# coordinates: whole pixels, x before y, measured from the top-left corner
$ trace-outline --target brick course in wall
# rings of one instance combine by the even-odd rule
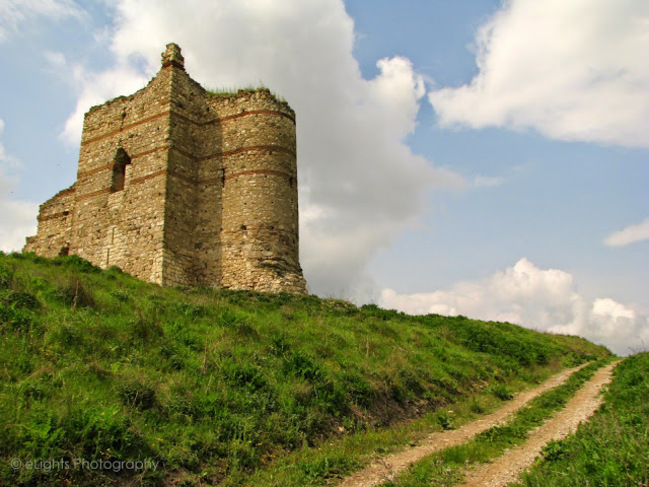
[[[226,95],[209,93],[187,75],[179,46],[170,43],[162,56],[162,68],[146,87],[130,96],[117,98],[93,108],[85,115],[76,183],[40,206],[37,235],[28,239],[24,250],[48,257],[71,254],[78,255],[101,267],[117,266],[136,277],[164,285],[203,286],[275,292],[306,293],[306,285],[299,263],[296,143],[295,114],[287,104],[278,100],[267,89],[245,90]]]

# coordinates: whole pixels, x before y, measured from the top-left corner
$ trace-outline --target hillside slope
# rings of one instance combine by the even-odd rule
[[[410,316],[372,306],[355,307],[347,302],[284,294],[276,295],[205,289],[171,289],[145,283],[114,269],[103,271],[74,256],[49,260],[26,254],[0,255],[0,413],[0,485],[117,485],[135,482],[139,485],[207,485],[231,481],[268,466],[294,449],[318,445],[326,439],[357,434],[433,411],[481,390],[504,391],[511,382],[533,382],[559,368],[606,356],[609,352],[580,338],[543,334],[504,323],[485,323],[461,317]]]
[[[587,424],[582,425],[576,433],[561,441],[549,443],[544,450],[543,457],[516,485],[520,487],[563,487],[604,485],[609,486],[649,486],[649,353],[645,352],[626,358],[616,367],[612,383],[605,393],[604,404]]]

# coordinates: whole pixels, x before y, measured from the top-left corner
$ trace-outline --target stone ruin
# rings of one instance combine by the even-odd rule
[[[40,206],[37,235],[28,238],[24,251],[44,256],[77,255],[103,268],[116,266],[137,278],[167,286],[200,286],[275,292],[306,293],[306,285],[299,262],[298,227],[298,209],[295,113],[286,102],[278,100],[268,89],[240,90],[235,93],[217,94],[206,91],[186,73],[180,47],[170,43],[162,55],[162,68],[146,87],[129,96],[122,96],[90,109],[85,115],[76,182]]]

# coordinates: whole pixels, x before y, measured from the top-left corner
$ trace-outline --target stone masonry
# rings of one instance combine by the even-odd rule
[[[306,293],[306,284],[299,264],[296,142],[295,114],[288,104],[278,100],[267,89],[243,90],[233,94],[215,94],[207,92],[185,72],[183,55],[177,45],[169,44],[162,56],[162,68],[146,87],[127,97],[119,97],[91,109],[85,115],[76,182],[40,206],[37,236],[28,238],[24,250],[48,257],[75,254],[101,267],[116,266],[141,279],[165,285],[202,286],[275,292]]]

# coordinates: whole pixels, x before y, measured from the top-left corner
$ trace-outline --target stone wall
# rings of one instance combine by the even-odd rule
[[[271,291],[305,292],[305,284],[299,264],[295,114],[286,103],[279,101],[266,89],[246,90],[227,95],[210,94],[186,74],[180,48],[171,43],[164,52],[161,71],[145,88],[128,97],[119,97],[89,111],[85,117],[76,184],[40,206],[38,235],[29,238],[25,250],[48,256],[71,252],[103,267],[114,265],[139,278],[166,285],[204,286]]]
[[[26,250],[35,252],[46,257],[55,257],[69,254],[70,240],[70,235],[72,227],[72,223],[73,211],[75,207],[75,185],[63,190],[39,207],[38,222],[38,235],[27,238]]]
[[[224,143],[220,164],[223,172],[222,257],[222,285],[228,287],[276,291],[300,286],[301,274],[297,257],[298,233],[295,115],[287,105],[278,102],[268,91],[260,90],[224,100],[212,99],[212,105],[219,116],[221,133]]]

